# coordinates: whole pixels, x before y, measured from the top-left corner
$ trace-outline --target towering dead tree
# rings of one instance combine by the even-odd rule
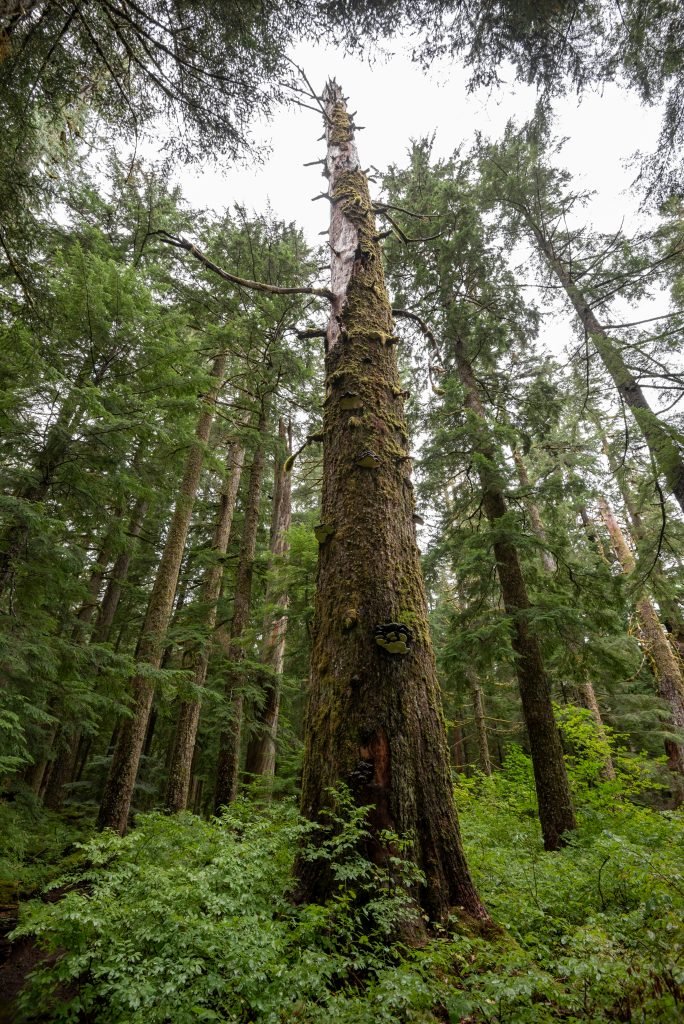
[[[213,560],[207,568],[202,583],[200,601],[206,609],[205,626],[210,636],[215,626],[224,566],[223,557],[227,551],[245,454],[244,446],[238,441],[229,445],[226,461],[226,475],[220,496],[219,508],[212,540]],[[195,699],[190,701],[182,701],[179,708],[170,760],[166,799],[167,809],[172,812],[184,811],[187,806],[191,774],[191,768],[200,716],[200,701]],[[193,668],[193,684],[196,689],[204,687],[208,668],[210,639],[195,652]]]
[[[445,728],[427,617],[426,598],[415,535],[413,487],[390,304],[388,300],[372,204],[354,141],[354,128],[339,85],[329,81],[324,93],[327,152],[324,169],[329,180],[332,307],[327,327],[322,521],[316,531],[320,546],[309,701],[306,718],[301,810],[310,820],[318,820],[334,799],[330,789],[346,782],[359,805],[370,805],[368,853],[377,863],[385,863],[389,852],[380,834],[386,828],[410,839],[409,854],[426,878],[415,897],[430,920],[444,922],[451,907],[458,906],[477,919],[488,919],[470,878],[461,843],[451,786]],[[334,884],[324,861],[298,859],[299,897],[310,901],[325,900]]]

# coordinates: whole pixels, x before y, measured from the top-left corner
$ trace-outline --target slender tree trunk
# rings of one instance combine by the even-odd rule
[[[217,603],[220,595],[224,566],[224,559],[228,546],[244,460],[245,450],[241,443],[235,442],[229,446],[226,462],[226,474],[220,496],[219,509],[212,542],[213,559],[206,570],[202,584],[200,600],[206,611],[205,625],[208,637],[195,654],[193,668],[193,686],[201,689],[205,684],[210,650],[217,613]],[[171,755],[166,800],[168,811],[175,812],[185,810],[188,804],[191,771],[201,707],[199,699],[182,701],[180,705]]]
[[[154,670],[159,667],[163,652],[164,638],[170,618],[194,502],[204,459],[204,450],[209,438],[214,415],[215,402],[222,384],[226,359],[225,352],[215,358],[212,370],[213,384],[203,403],[193,443],[187,457],[179,494],[149,602],[137,655],[138,661]],[[98,822],[100,828],[112,828],[122,834],[126,831],[134,787],[154,693],[154,684],[144,671],[133,677],[131,684],[133,699],[131,716],[123,720],[103,795]]]
[[[626,364],[619,347],[600,323],[592,310],[591,303],[574,281],[566,265],[557,257],[552,244],[529,214],[525,214],[525,220],[542,253],[564,289],[625,405],[630,409],[638,425],[659,472],[666,482],[669,489],[684,512],[684,459],[675,437],[667,426],[651,408],[641,387]]]
[[[461,720],[456,720],[453,725],[452,730],[452,764],[454,769],[457,773],[467,775],[467,756],[465,742],[463,723]]]
[[[244,649],[241,642],[242,635],[249,622],[252,593],[252,581],[260,514],[261,493],[265,464],[265,452],[264,439],[267,426],[267,413],[263,403],[258,425],[258,436],[250,473],[247,501],[235,583],[233,613],[229,634],[225,631],[221,631],[219,638],[225,651],[227,662],[226,698],[230,705],[230,720],[228,726],[220,733],[216,781],[214,795],[214,808],[216,812],[236,798],[238,786],[244,698],[242,684],[239,675],[239,667],[244,658]]]
[[[271,580],[267,587],[265,600],[267,611],[264,622],[264,636],[262,659],[265,669],[263,704],[257,712],[255,730],[247,746],[245,768],[246,774],[272,779],[275,773],[276,745],[288,618],[289,595]],[[285,471],[285,454],[292,454],[291,425],[288,432],[283,417],[279,422],[280,449],[274,472],[274,489],[270,544],[271,555],[270,564],[271,574],[288,552],[287,534],[291,523],[291,473]]]
[[[472,668],[468,668],[465,672],[472,701],[480,767],[483,773],[488,776],[492,774],[492,768],[489,748],[483,692],[477,674]]]
[[[471,416],[472,435],[475,449],[481,457],[479,473],[483,491],[483,507],[493,532],[493,546],[505,609],[512,626],[512,646],[516,656],[516,671],[532,759],[543,839],[546,850],[558,849],[576,825],[559,731],[554,719],[549,681],[545,671],[539,640],[530,627],[529,617],[530,605],[526,586],[516,548],[503,532],[501,523],[507,513],[507,506],[495,466],[497,459],[491,442],[477,383],[463,343],[457,338],[454,348],[458,373],[465,392],[465,405]]]
[[[663,623],[668,633],[676,655],[681,663],[684,653],[684,621],[680,607],[673,595],[659,561],[654,564],[650,574],[650,586],[660,608]],[[602,443],[602,449],[619,487],[631,532],[637,545],[647,540],[646,531],[642,517],[636,505],[624,468],[617,463],[605,438],[598,415],[591,415]]]
[[[660,698],[670,707],[673,728],[682,738],[678,740],[671,738],[664,740],[670,770],[684,776],[684,679],[679,665],[652,601],[645,593],[637,598],[636,608],[643,645],[651,660]],[[625,574],[632,574],[635,568],[635,560],[626,538],[606,499],[602,497],[599,502],[602,518],[610,536],[615,552]]]
[[[46,786],[44,803],[49,809],[60,810],[64,797],[64,786],[70,781],[75,781],[83,770],[90,744],[83,755],[84,747],[82,730],[77,727],[69,736],[63,737]],[[102,643],[107,641],[131,558],[132,545],[130,541],[126,548],[115,560],[91,638],[91,643]],[[109,545],[106,538],[92,572],[89,584],[89,596],[79,611],[73,637],[75,642],[83,640],[85,625],[91,621],[97,607],[97,599],[105,574],[104,570],[109,559]],[[139,499],[134,507],[128,532],[131,539],[137,539],[141,530],[147,507],[147,500]]]
[[[391,855],[381,831],[389,829],[408,839],[407,856],[423,871],[425,882],[414,895],[430,921],[444,922],[453,906],[482,921],[488,919],[468,872],[453,799],[447,742],[427,615],[427,603],[415,535],[413,490],[392,320],[367,181],[359,163],[351,123],[339,85],[330,81],[325,88],[327,156],[325,166],[329,180],[332,307],[327,329],[322,518],[317,534],[320,544],[309,698],[306,721],[301,811],[309,820],[321,822],[334,800],[333,789],[345,783],[360,806],[371,806],[367,852],[376,862],[386,864]],[[300,857],[296,864],[300,900],[323,901],[335,890],[334,880],[324,861]]]

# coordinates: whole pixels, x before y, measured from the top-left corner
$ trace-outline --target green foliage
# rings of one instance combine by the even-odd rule
[[[220,819],[205,822],[188,815],[171,818],[148,814],[125,840],[106,832],[81,848],[88,869],[63,879],[80,885],[53,904],[36,902],[26,906],[17,935],[33,935],[47,950],[62,951],[54,965],[37,970],[22,1000],[23,1020],[90,1021],[94,1024],[182,1024],[198,1020],[272,1024],[299,1021],[309,1024],[401,1024],[442,1021],[502,1024],[636,1020],[672,1024],[681,1017],[684,879],[681,861],[684,827],[682,816],[637,806],[627,798],[632,784],[618,767],[618,784],[602,781],[595,748],[582,715],[570,715],[563,726],[576,751],[571,773],[580,801],[580,828],[566,849],[550,855],[542,850],[535,819],[530,759],[514,748],[501,772],[460,782],[456,792],[468,857],[481,892],[504,934],[486,939],[453,920],[453,931],[415,950],[395,941],[411,909],[406,892],[417,876],[403,861],[398,837],[387,837],[397,852],[388,869],[369,863],[359,852],[368,829],[365,814],[341,791],[323,831],[314,835],[288,802],[263,808],[239,801]],[[327,861],[339,885],[328,904],[296,907],[290,897],[292,856],[297,848]],[[587,801],[589,772],[594,772],[593,797]]]
[[[338,813],[326,823],[326,835],[307,855],[329,859],[339,885],[337,895],[325,906],[294,907],[288,897],[293,849],[312,836],[311,826],[301,824],[291,804],[257,810],[247,802],[236,804],[220,819],[208,823],[186,814],[177,818],[147,815],[137,830],[123,840],[108,832],[92,840],[82,849],[89,869],[79,877],[80,889],[69,893],[57,904],[31,904],[16,935],[33,934],[47,949],[67,951],[50,970],[39,970],[23,1002],[26,1020],[54,1005],[54,1021],[92,1020],[117,1024],[210,1021],[361,1021],[369,1003],[356,995],[362,979],[387,997],[387,1005],[379,1005],[377,1021],[395,1021],[394,1011],[428,989],[427,983],[400,963],[400,948],[389,941],[408,911],[406,887],[416,880],[398,853],[387,870],[379,868],[359,856],[358,848],[367,832],[364,813],[342,794]],[[395,990],[389,983],[389,968],[396,964],[401,979]],[[62,1003],[54,998],[59,991],[71,993]]]

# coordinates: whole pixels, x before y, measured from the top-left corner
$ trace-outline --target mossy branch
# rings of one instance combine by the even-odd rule
[[[290,287],[278,286],[239,277],[226,271],[211,260],[196,246],[188,240],[182,237],[173,235],[163,230],[159,230],[153,233],[165,243],[184,250],[194,256],[197,261],[226,281],[233,284],[263,293],[287,295],[304,294],[323,297],[330,301],[334,298],[333,294],[328,288],[302,287]]]

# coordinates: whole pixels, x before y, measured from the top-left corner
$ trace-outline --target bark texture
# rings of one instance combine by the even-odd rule
[[[256,715],[255,728],[247,747],[245,769],[247,775],[272,779],[275,773],[277,735],[280,705],[281,684],[284,664],[289,602],[288,593],[271,580],[267,587],[265,600],[267,610],[263,631],[264,639],[261,659],[264,665],[263,702]],[[291,427],[287,429],[283,417],[279,422],[279,453],[274,472],[274,488],[270,543],[270,570],[274,569],[285,557],[288,550],[287,535],[291,522],[291,473],[285,470],[285,453],[292,454]]]
[[[241,642],[243,633],[249,623],[252,595],[252,582],[260,515],[260,505],[265,463],[265,436],[268,418],[263,404],[258,424],[257,440],[251,467],[245,513],[235,585],[233,609],[230,631],[221,631],[219,639],[225,651],[228,664],[225,692],[230,709],[230,722],[220,733],[216,781],[214,795],[214,809],[217,813],[237,796],[241,747],[244,696],[239,674],[239,667],[244,658],[244,648]]]
[[[138,647],[137,660],[147,667],[158,670],[163,654],[165,634],[169,624],[191,516],[204,459],[205,446],[209,438],[214,416],[215,402],[223,380],[226,359],[225,352],[215,358],[212,370],[213,384],[203,403],[195,434],[195,439],[188,454],[176,504],[150,598]],[[111,828],[122,834],[126,831],[134,788],[154,694],[154,684],[144,670],[131,679],[132,700],[131,715],[122,721],[102,799],[98,821],[99,828]]]
[[[213,560],[206,570],[201,589],[200,600],[206,610],[204,623],[207,633],[206,643],[198,650],[193,659],[193,686],[200,689],[205,685],[212,636],[216,621],[218,600],[220,595],[225,555],[228,547],[245,454],[244,446],[237,441],[229,446],[226,462],[226,474],[220,497],[219,508],[212,541]],[[191,770],[200,715],[200,701],[196,699],[191,701],[182,701],[179,709],[170,760],[166,799],[167,809],[173,813],[187,808],[191,777]]]
[[[457,338],[454,348],[458,373],[464,389],[466,407],[470,413],[473,445],[479,456],[479,472],[483,493],[483,507],[493,532],[493,547],[505,609],[512,626],[511,643],[516,656],[516,671],[524,718],[530,746],[544,846],[548,850],[558,849],[576,826],[559,731],[554,719],[549,681],[545,671],[539,640],[529,625],[530,602],[517,550],[501,528],[508,509],[496,468],[496,455],[491,442],[477,383],[464,344]]]
[[[642,644],[651,661],[660,697],[669,707],[671,714],[671,723],[675,732],[683,737],[680,741],[669,737],[664,743],[670,770],[679,775],[684,775],[684,680],[679,662],[671,646],[656,609],[649,595],[643,592],[636,600],[636,610],[639,623]],[[635,559],[625,536],[607,500],[602,496],[599,503],[602,518],[610,536],[616,555],[625,574],[632,574],[635,568]]]
[[[461,843],[452,792],[445,727],[427,617],[426,599],[413,522],[414,502],[402,388],[399,380],[392,319],[367,181],[359,163],[351,123],[339,85],[329,81],[325,91],[327,155],[324,169],[329,181],[332,302],[326,340],[322,522],[316,533],[320,543],[309,700],[305,723],[305,751],[301,811],[313,822],[334,802],[331,788],[346,783],[358,804],[370,806],[368,854],[379,863],[386,863],[389,851],[378,833],[386,828],[410,839],[409,857],[424,871],[425,883],[414,896],[430,920],[443,922],[454,905],[484,921],[488,917],[471,881]],[[333,878],[323,861],[297,859],[298,898],[314,902],[325,900],[333,890]],[[376,642],[377,627],[385,627],[379,635],[396,653]],[[387,641],[391,633],[405,640]]]

